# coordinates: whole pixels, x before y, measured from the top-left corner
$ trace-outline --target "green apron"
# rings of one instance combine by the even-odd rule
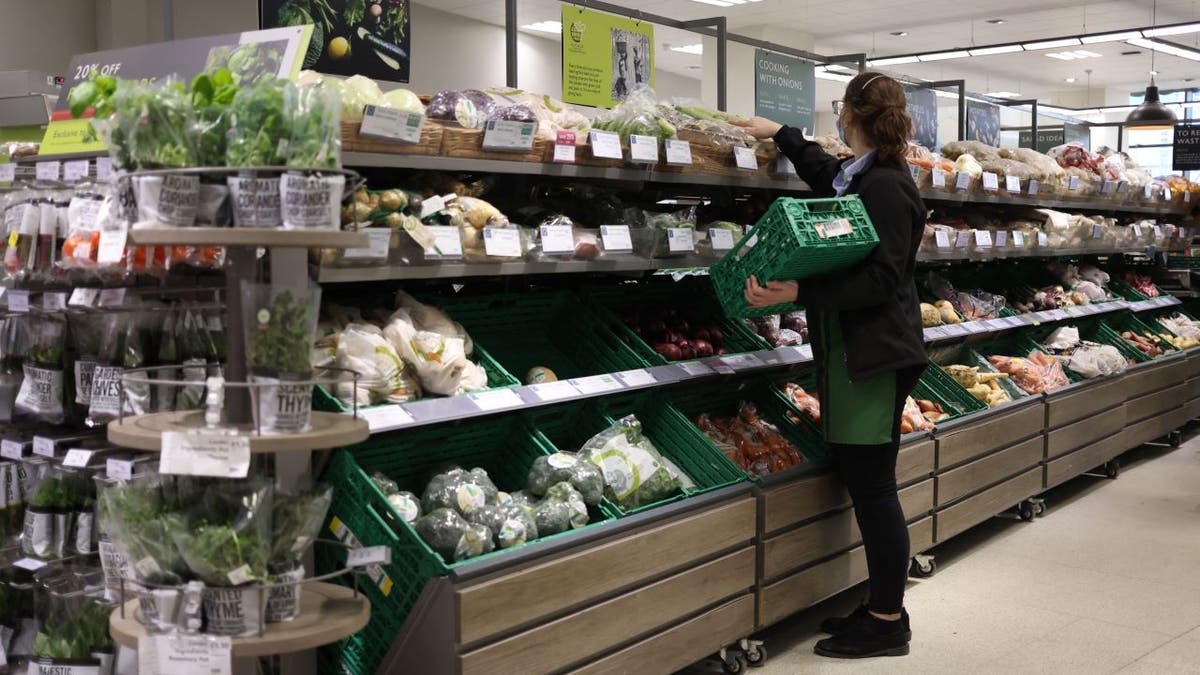
[[[849,374],[840,322],[837,313],[816,313],[809,311],[810,317],[817,320],[817,334],[820,338],[818,381],[823,435],[827,443],[862,445],[878,445],[892,442],[896,411],[896,373],[889,372],[856,382],[852,381]]]

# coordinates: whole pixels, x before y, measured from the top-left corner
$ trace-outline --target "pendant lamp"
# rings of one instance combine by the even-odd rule
[[[1154,77],[1155,50],[1151,49],[1151,77],[1150,84],[1145,90],[1143,103],[1129,113],[1125,121],[1125,126],[1136,127],[1140,129],[1168,129],[1173,128],[1177,121],[1176,114],[1161,103]],[[1154,1],[1152,12],[1152,24],[1156,26],[1156,20],[1157,0]]]

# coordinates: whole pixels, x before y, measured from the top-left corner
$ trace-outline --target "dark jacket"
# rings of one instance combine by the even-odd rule
[[[857,194],[862,201],[879,237],[879,243],[863,261],[853,267],[799,281],[799,304],[824,316],[835,314],[840,320],[851,380],[859,381],[882,373],[923,368],[927,363],[918,296],[914,278],[916,255],[923,233],[927,212],[909,172],[901,168],[876,164],[854,178],[847,194]],[[835,196],[833,181],[840,169],[841,162],[823,151],[817,143],[805,140],[799,130],[784,126],[775,137],[779,149],[794,165],[799,176],[820,196]],[[823,345],[813,344],[819,352]]]

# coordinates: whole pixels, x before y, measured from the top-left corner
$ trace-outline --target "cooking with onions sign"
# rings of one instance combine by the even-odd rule
[[[803,60],[757,48],[755,59],[755,114],[800,129],[807,129],[811,135],[814,128],[815,80],[813,63]]]

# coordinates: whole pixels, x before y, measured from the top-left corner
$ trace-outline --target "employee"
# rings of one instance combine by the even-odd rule
[[[825,620],[820,628],[833,636],[816,643],[815,653],[829,657],[853,658],[908,655],[911,630],[903,602],[910,552],[905,516],[898,499],[895,475],[903,404],[927,364],[914,272],[915,260],[927,212],[906,166],[905,157],[912,126],[902,85],[885,75],[866,71],[849,82],[842,101],[833,102],[839,129],[855,156],[842,162],[825,153],[817,143],[804,139],[800,130],[757,117],[738,123],[758,139],[772,138],[808,185],[821,196],[859,195],[880,241],[863,261],[849,268],[801,280],[747,280],[744,293],[748,304],[758,307],[795,302],[806,308],[818,374],[822,429],[840,475],[851,495],[868,562],[870,599],[848,616]]]

